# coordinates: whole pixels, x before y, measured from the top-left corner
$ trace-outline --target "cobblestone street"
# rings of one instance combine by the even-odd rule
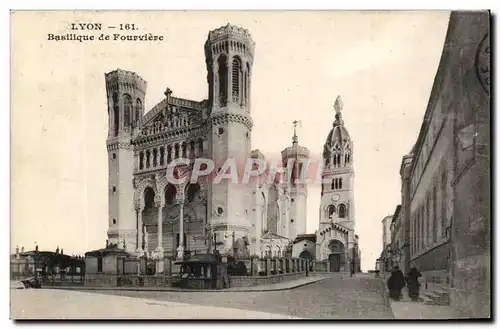
[[[373,275],[360,274],[354,277],[346,277],[334,276],[325,280],[305,286],[285,291],[253,292],[187,292],[183,293],[175,292],[129,291],[95,291],[94,293],[117,295],[156,300],[208,306],[225,307],[278,314],[303,318],[341,319],[392,319],[393,315],[383,295],[384,288],[382,281],[373,277]]]

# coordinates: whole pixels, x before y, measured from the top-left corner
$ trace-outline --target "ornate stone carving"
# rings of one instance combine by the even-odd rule
[[[490,47],[490,40],[489,33],[487,33],[483,38],[479,44],[476,56],[476,71],[480,82],[482,86],[485,90],[488,95],[490,94],[490,62],[491,58]]]
[[[158,195],[155,195],[154,199],[154,203],[156,208],[163,207],[164,207],[165,203],[163,197],[162,199],[161,195],[157,194]]]
[[[230,122],[235,123],[239,123],[244,125],[248,128],[247,129],[251,130],[253,126],[253,122],[251,118],[247,116],[238,114],[225,113],[221,113],[214,115],[211,119],[212,125],[218,125],[225,124]]]
[[[136,209],[140,209],[144,207],[144,191],[147,187],[151,187],[153,190],[155,194],[155,196],[159,195],[155,180],[150,176],[145,176],[137,185],[134,196],[134,205]]]

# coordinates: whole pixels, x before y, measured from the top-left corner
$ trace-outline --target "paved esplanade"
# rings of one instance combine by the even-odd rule
[[[218,312],[225,312],[225,308],[232,309],[227,313],[218,314],[218,318],[267,318],[272,314],[277,318],[281,316],[288,317],[311,318],[350,319],[389,319],[393,318],[389,305],[384,299],[384,290],[383,281],[366,274],[359,274],[354,277],[345,277],[341,279],[338,275],[312,284],[294,289],[282,291],[230,292],[190,292],[186,293],[170,292],[135,291],[93,291],[94,294],[116,295],[148,299],[151,303],[162,302],[170,302],[188,304],[184,308],[187,312],[179,313],[179,317],[189,317],[190,312],[194,315],[198,314],[197,310],[206,307],[221,307]],[[253,316],[251,312],[257,312]],[[251,311],[244,314],[245,311]]]

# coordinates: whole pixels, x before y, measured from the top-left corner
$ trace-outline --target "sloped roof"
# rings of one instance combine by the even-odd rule
[[[267,232],[260,238],[265,239],[271,239],[269,240],[277,239],[290,240],[289,238],[275,234],[271,232]]]
[[[126,251],[115,246],[111,246],[113,247],[109,247],[96,250],[87,252],[85,254],[86,258],[88,256],[98,257],[97,256],[111,255],[128,256],[133,256],[133,255]]]
[[[300,234],[295,238],[294,243],[296,243],[300,242],[304,240],[307,240],[311,242],[316,243],[316,234]]]

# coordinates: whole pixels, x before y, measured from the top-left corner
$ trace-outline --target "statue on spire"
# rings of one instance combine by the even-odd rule
[[[343,105],[342,100],[340,96],[340,94],[336,99],[334,104],[335,112],[338,114],[340,114],[343,108]]]
[[[343,125],[342,115],[341,112],[343,108],[343,104],[340,95],[336,98],[334,105],[335,112],[336,112],[335,117],[336,121],[335,119],[334,125]]]
[[[295,120],[291,123],[293,123],[294,129],[294,134],[292,140],[294,144],[298,143],[298,137],[296,133],[297,124],[298,125],[302,124],[301,123],[300,121]]]

